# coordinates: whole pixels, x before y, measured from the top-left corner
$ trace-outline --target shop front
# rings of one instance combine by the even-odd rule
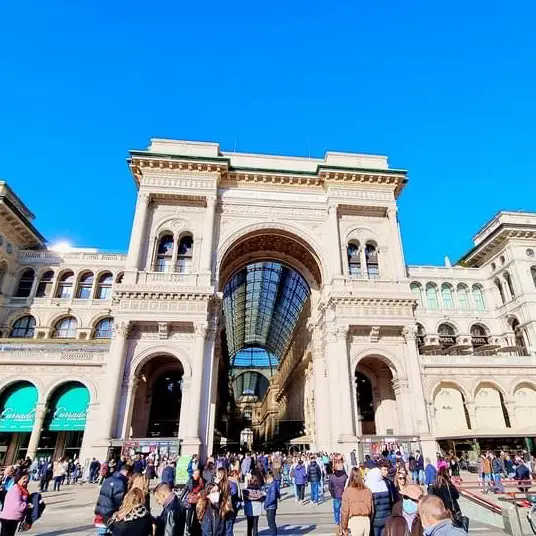
[[[37,458],[51,458],[56,459],[64,457],[72,460],[79,456],[83,438],[90,398],[87,388],[78,382],[70,382],[59,387],[53,394],[48,405],[44,424],[37,451]]]
[[[359,448],[359,457],[362,462],[366,454],[372,458],[391,452],[395,454],[399,452],[406,461],[410,453],[414,453],[418,450],[422,451],[419,437],[399,436],[395,437],[371,436],[364,436],[360,439]]]
[[[21,381],[13,384],[6,389],[0,397],[0,466],[14,463],[17,459],[25,457],[34,423],[38,396],[37,388],[29,382]]]

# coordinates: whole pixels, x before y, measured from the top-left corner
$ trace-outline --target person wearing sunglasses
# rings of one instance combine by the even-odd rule
[[[407,484],[401,493],[402,497],[393,507],[392,512],[386,522],[384,530],[383,536],[423,536],[423,529],[418,510],[418,504],[423,495],[422,489],[417,484]]]

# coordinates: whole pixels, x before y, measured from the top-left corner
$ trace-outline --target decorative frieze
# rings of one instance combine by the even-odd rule
[[[223,204],[219,212],[225,216],[235,216],[241,218],[249,218],[253,216],[264,219],[268,216],[270,216],[277,220],[282,219],[287,219],[291,221],[302,220],[315,220],[324,221],[327,217],[327,212],[325,209],[311,208],[298,208],[291,206],[257,205],[253,204],[247,205],[235,205]]]
[[[391,189],[385,190],[375,190],[363,188],[335,188],[331,187],[329,190],[330,197],[335,197],[345,199],[360,200],[389,201],[394,201],[394,196]]]

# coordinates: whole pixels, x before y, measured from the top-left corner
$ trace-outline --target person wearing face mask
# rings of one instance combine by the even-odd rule
[[[154,493],[156,501],[162,507],[162,511],[155,521],[156,528],[155,532],[155,536],[183,536],[185,529],[186,514],[184,505],[179,501],[172,488],[168,484],[162,483],[155,488]]]
[[[418,504],[423,495],[422,489],[417,484],[409,484],[404,487],[402,498],[393,506],[392,513],[387,520],[384,529],[384,536],[423,536],[423,529],[418,512]]]
[[[201,532],[202,536],[224,536],[225,532],[225,522],[220,509],[220,491],[217,484],[209,484],[204,491],[201,492],[196,508],[196,512],[201,528]]]
[[[418,507],[418,511],[424,531],[424,536],[467,536],[467,532],[460,528],[455,527],[452,522],[451,514],[439,497],[432,495],[427,495],[420,500]]]

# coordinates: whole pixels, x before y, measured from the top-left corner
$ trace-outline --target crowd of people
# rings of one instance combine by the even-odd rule
[[[407,454],[395,451],[386,451],[373,457],[368,455],[360,462],[354,449],[346,459],[340,454],[314,453],[286,454],[279,452],[270,453],[222,454],[209,458],[203,466],[196,455],[191,457],[187,469],[188,479],[185,486],[176,487],[176,461],[159,454],[124,456],[101,463],[95,458],[86,462],[83,468],[77,460],[20,460],[13,466],[6,467],[0,485],[0,536],[13,536],[17,531],[30,528],[46,508],[41,494],[49,491],[49,482],[54,481],[53,491],[60,491],[62,486],[88,482],[100,485],[95,512],[97,534],[156,536],[233,536],[237,515],[245,516],[248,536],[257,536],[260,517],[265,515],[269,534],[277,536],[277,511],[283,487],[287,489],[286,495],[297,502],[300,508],[305,504],[315,506],[331,498],[336,535],[385,536],[460,536],[468,530],[468,519],[463,516],[458,503],[459,494],[455,484],[468,463],[450,453],[431,462],[418,451]],[[517,454],[484,452],[478,459],[476,468],[483,492],[500,492],[503,477],[519,480],[521,492],[528,490],[526,481],[534,475],[530,462]],[[30,479],[39,483],[39,493],[30,493],[27,486]],[[158,515],[151,510],[151,489],[159,509]]]
[[[407,457],[395,452],[385,452],[373,459],[369,456],[360,464],[354,451],[346,461],[342,455],[321,453],[286,455],[282,453],[233,455],[229,453],[209,458],[203,467],[194,455],[188,465],[188,480],[182,494],[174,491],[175,463],[169,459],[158,461],[149,457],[123,458],[114,464],[117,471],[103,482],[95,511],[100,534],[175,536],[232,536],[237,516],[242,512],[246,519],[248,536],[257,536],[260,515],[265,515],[269,534],[277,536],[277,512],[282,488],[288,488],[288,494],[301,506],[307,503],[316,506],[325,500],[326,488],[332,500],[336,535],[383,536],[421,536],[425,535],[454,536],[466,534],[468,521],[462,514],[458,502],[459,494],[451,479],[458,476],[455,465],[440,458],[433,464],[417,451]],[[159,481],[154,490],[156,502],[163,506],[162,514],[151,517],[149,486],[156,477]]]

